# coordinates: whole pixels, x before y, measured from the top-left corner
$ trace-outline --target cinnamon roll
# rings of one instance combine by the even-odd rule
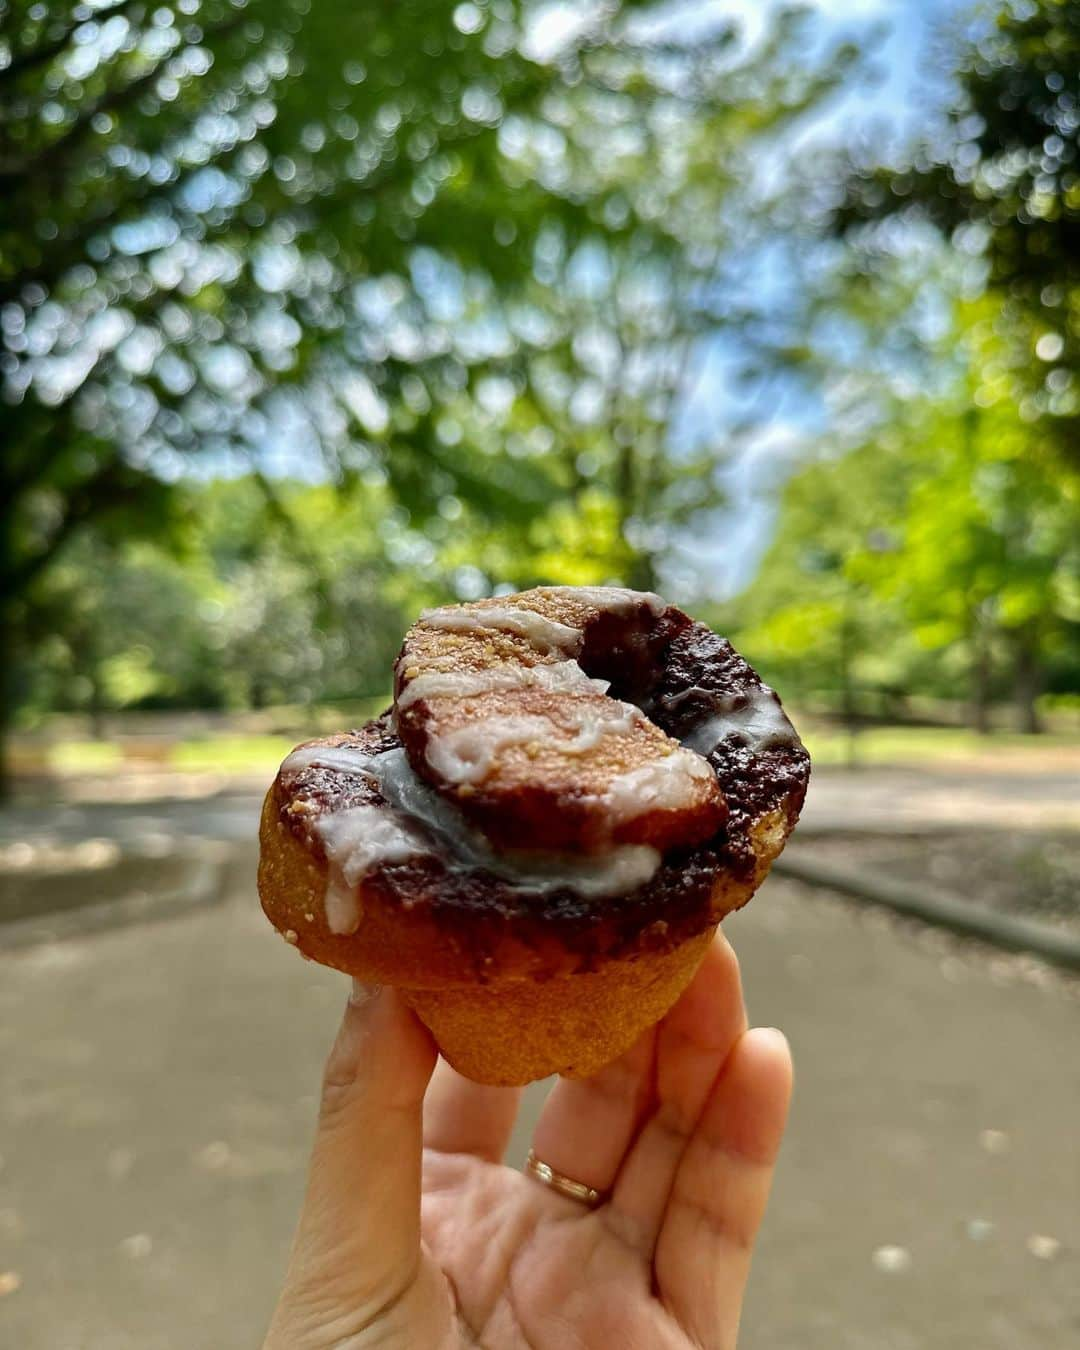
[[[792,831],[805,796],[810,760],[776,697],[726,640],[653,594],[613,588],[547,587],[426,612],[408,632],[395,667],[394,707],[360,729],[302,745],[286,758],[266,798],[260,832],[259,892],[270,922],[305,956],[372,982],[397,985],[455,1068],[482,1083],[522,1083],[553,1073],[584,1076],[620,1054],[670,1007],[689,981],[721,917],[748,901]]]

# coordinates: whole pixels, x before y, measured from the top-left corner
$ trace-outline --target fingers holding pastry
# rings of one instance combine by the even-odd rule
[[[684,994],[657,1027],[653,1104],[621,1166],[610,1196],[610,1210],[622,1236],[649,1258],[652,1254],[678,1167],[713,1086],[735,1043],[747,1027],[737,960],[727,940],[718,934]]]
[[[440,1059],[425,1099],[423,1138],[425,1148],[452,1154],[467,1154],[488,1162],[500,1162],[505,1153],[517,1115],[521,1092],[520,1088],[483,1085],[466,1078],[444,1061]]]
[[[556,1172],[569,1175],[604,1195],[609,1191],[633,1141],[652,1104],[652,1080],[656,1033],[651,1028],[623,1055],[585,1079],[562,1079],[552,1088],[533,1133],[533,1152]]]
[[[429,1036],[392,989],[355,987],[325,1069],[319,1118],[304,1202],[271,1344],[303,1345],[304,1317],[332,1307],[347,1313],[351,1326],[340,1329],[343,1340],[380,1314],[388,1289],[401,1290],[415,1278],[420,1250],[421,1115],[423,1098],[437,1056]]]
[[[792,1082],[791,1056],[786,1040],[778,1030],[759,1028],[744,1033],[735,1044],[711,1090],[700,1119],[679,1163],[658,1239],[654,1267],[661,1298],[697,1344],[734,1350],[754,1242],[765,1211],[788,1111]]]

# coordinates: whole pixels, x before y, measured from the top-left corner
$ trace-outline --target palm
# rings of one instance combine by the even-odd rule
[[[734,959],[726,945],[717,947],[678,1007],[622,1060],[586,1082],[560,1082],[549,1099],[536,1129],[535,1151],[553,1167],[608,1194],[605,1203],[592,1211],[500,1163],[518,1101],[514,1091],[477,1087],[441,1065],[429,1095],[426,1114],[422,1225],[427,1259],[449,1286],[451,1313],[432,1345],[454,1344],[453,1316],[458,1343],[508,1350],[555,1350],[642,1346],[670,1350],[693,1346],[733,1347],[752,1239],[764,1205],[787,1094],[787,1061],[741,1039],[746,1022]]]
[[[452,1285],[462,1343],[489,1345],[504,1350],[566,1350],[568,1322],[583,1346],[653,1347],[662,1350],[690,1347],[691,1342],[652,1291],[650,1263],[613,1233],[603,1212],[569,1211],[574,1202],[547,1196],[525,1177],[496,1165],[446,1154],[431,1154],[425,1167],[437,1190],[426,1204],[425,1231],[430,1256]],[[485,1234],[470,1227],[466,1216],[478,1212],[498,1215]]]
[[[349,1008],[328,1064],[308,1190],[285,1285],[264,1350],[406,1350],[639,1350],[733,1350],[754,1236],[764,1209],[790,1090],[790,1061],[779,1033],[748,1032],[735,957],[722,938],[716,942],[678,1005],[624,1057],[588,1080],[557,1082],[533,1131],[534,1150],[551,1168],[602,1193],[605,1201],[594,1210],[501,1163],[518,1110],[519,1090],[478,1086],[441,1063],[431,1079],[435,1051],[426,1033],[395,995]]]

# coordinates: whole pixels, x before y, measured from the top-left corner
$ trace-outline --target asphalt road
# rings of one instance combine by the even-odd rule
[[[803,833],[844,829],[915,831],[979,826],[1015,829],[1080,829],[1080,773],[1073,753],[1050,758],[976,765],[942,762],[920,767],[878,767],[848,770],[831,767],[814,770],[800,826]],[[48,804],[7,805],[0,814],[0,849],[27,842],[70,842],[101,838],[137,845],[185,834],[242,843],[252,837],[269,774],[225,775],[161,772],[124,774],[67,782],[64,799]]]
[[[753,1019],[785,1028],[794,1046],[798,1079],[793,1119],[744,1318],[743,1350],[1072,1350],[1080,1339],[1080,991],[1064,979],[774,879],[728,930],[742,958]],[[258,1346],[279,1279],[302,1184],[320,1066],[346,992],[339,976],[299,960],[267,927],[253,898],[253,857],[246,850],[232,866],[226,903],[186,918],[138,926],[0,957],[0,1346],[12,1350],[220,1350]],[[526,1111],[534,1115],[543,1086],[533,1090]]]

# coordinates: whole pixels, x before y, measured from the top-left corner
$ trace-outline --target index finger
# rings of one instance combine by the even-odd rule
[[[792,1084],[791,1057],[785,1037],[775,1029],[756,1029],[745,1033],[737,1042],[718,1077],[676,1173],[657,1244],[654,1269],[662,1300],[695,1342],[722,1350],[734,1350],[754,1241],[765,1210],[787,1114]]]

